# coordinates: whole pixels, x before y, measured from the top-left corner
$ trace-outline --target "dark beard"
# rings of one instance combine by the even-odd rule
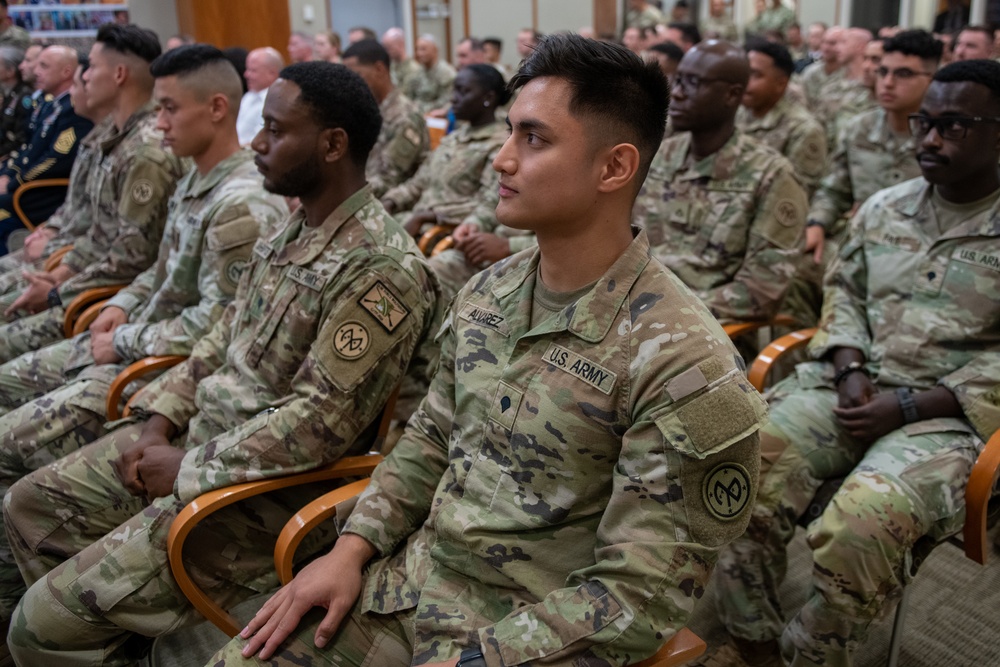
[[[268,192],[287,197],[299,197],[318,188],[320,184],[319,167],[316,161],[309,163],[301,163],[282,175],[280,179],[276,178],[269,180],[265,179],[264,187]]]

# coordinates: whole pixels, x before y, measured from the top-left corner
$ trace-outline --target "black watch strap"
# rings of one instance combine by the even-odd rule
[[[466,649],[461,652],[460,657],[457,663],[456,667],[486,667],[486,662],[480,647],[476,647],[474,648]]]
[[[897,398],[904,418],[904,423],[909,424],[920,420],[919,413],[913,396],[912,389],[908,387],[899,387],[896,391]]]
[[[54,308],[62,306],[62,302],[61,297],[59,293],[58,287],[53,287],[49,292],[47,296],[47,301],[50,308]]]

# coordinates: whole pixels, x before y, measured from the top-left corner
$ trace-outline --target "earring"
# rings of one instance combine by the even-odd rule
[[[488,108],[490,105],[491,104],[487,101],[484,101],[483,104],[483,106]]]

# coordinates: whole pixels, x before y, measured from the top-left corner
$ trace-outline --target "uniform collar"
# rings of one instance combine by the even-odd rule
[[[976,216],[982,220],[977,224],[971,225],[967,221],[944,232],[937,240],[975,236],[995,237],[1000,235],[1000,198],[985,215]],[[901,214],[909,218],[929,217],[928,213],[933,205],[931,201],[932,185],[921,178],[921,183],[919,187],[913,189],[895,202],[893,207]]]
[[[352,195],[333,211],[319,227],[311,228],[305,225],[305,213],[300,209],[293,214],[292,220],[300,216],[302,228],[296,239],[290,242],[278,251],[271,263],[277,265],[295,264],[306,265],[312,262],[321,254],[344,223],[364,207],[373,204],[375,200],[370,186],[366,185]],[[275,240],[288,228],[286,224],[271,240]]]
[[[587,342],[596,343],[606,338],[633,286],[650,260],[648,239],[644,230],[633,226],[633,241],[613,265],[575,305],[568,308],[555,322],[562,326],[568,313],[569,321],[565,323],[564,328]],[[514,319],[519,309],[532,302],[540,252],[537,248],[529,260],[520,264],[494,281],[490,288],[508,319]]]
[[[193,180],[191,187],[184,193],[184,198],[200,198],[210,191],[215,188],[237,168],[252,159],[250,149],[242,148],[233,154],[222,160],[203,176],[198,173],[197,168],[193,167],[190,173]]]
[[[101,142],[101,149],[104,154],[108,154],[131,133],[134,128],[152,114],[154,107],[154,103],[149,101],[130,116],[124,125],[120,130],[112,126],[112,130],[106,138]]]
[[[887,114],[882,107],[878,107],[875,111],[876,118],[867,136],[868,141],[873,144],[886,147],[895,152],[915,152],[915,140],[912,136],[907,138],[900,143],[898,138],[891,130],[889,126]]]
[[[496,122],[492,122],[474,129],[469,123],[461,123],[453,133],[456,142],[463,143],[488,139],[494,135],[498,130],[500,124]]]
[[[717,152],[696,162],[690,170],[685,170],[680,179],[685,180],[692,180],[700,178],[707,178],[713,180],[726,180],[731,178],[736,168],[740,166],[738,160],[743,133],[739,129],[735,129],[733,134]],[[677,144],[672,147],[673,152],[668,161],[668,168],[671,173],[668,181],[681,170],[686,161],[691,148],[691,136],[688,131],[678,136]]]
[[[398,87],[393,87],[393,88],[380,103],[380,111],[384,117],[386,111],[394,107],[398,102],[400,92]]]
[[[744,129],[772,130],[777,127],[786,114],[789,104],[786,96],[783,95],[775,105],[760,119],[755,118],[750,110],[746,108],[745,112],[749,120]]]

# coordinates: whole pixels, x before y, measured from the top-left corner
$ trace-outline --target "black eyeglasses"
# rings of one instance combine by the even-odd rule
[[[671,77],[670,83],[673,88],[681,90],[686,94],[695,93],[702,84],[723,81],[723,79],[711,77],[702,77],[698,75],[690,73],[682,73],[678,72]]]
[[[986,122],[995,123],[1000,122],[1000,117],[960,116],[946,116],[933,118],[923,114],[912,114],[908,116],[910,132],[915,137],[920,138],[926,136],[933,127],[943,139],[956,141],[964,139],[973,124]]]
[[[880,66],[874,71],[879,78],[885,78],[891,74],[894,79],[903,80],[909,80],[918,76],[931,76],[931,73],[921,71],[917,71],[909,68],[898,68],[890,70],[890,69],[884,66]]]

